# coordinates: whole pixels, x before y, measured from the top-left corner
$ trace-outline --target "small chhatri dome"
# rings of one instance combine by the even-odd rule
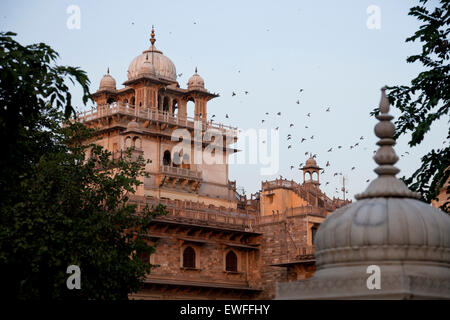
[[[450,278],[450,217],[443,212],[419,200],[419,194],[410,191],[403,182],[394,176],[400,171],[393,165],[399,160],[393,148],[394,142],[395,125],[390,121],[394,118],[388,114],[389,104],[383,87],[380,105],[379,123],[375,127],[375,133],[380,139],[377,144],[379,148],[374,158],[378,166],[374,171],[379,175],[367,188],[365,192],[354,196],[358,201],[337,210],[324,221],[317,232],[315,241],[318,277],[347,277],[353,273],[364,272],[368,265],[373,264],[380,266],[385,274],[427,275],[440,274]]]
[[[150,77],[154,77],[156,74],[154,66],[152,65],[148,59],[148,54],[147,52],[146,59],[139,69],[138,72],[138,76],[141,77],[145,76]]]
[[[312,154],[309,159],[306,160],[305,168],[318,168],[317,162],[315,160],[312,156]]]
[[[128,70],[128,81],[139,77],[139,73],[141,68],[147,59],[153,67],[155,71],[155,76],[164,80],[175,82],[177,78],[175,65],[173,63],[170,59],[163,55],[161,51],[156,48],[154,44],[156,40],[153,25],[150,40],[151,44],[150,48],[144,51],[138,56],[133,59],[130,64]]]
[[[204,81],[202,77],[197,73],[197,68],[196,66],[194,75],[189,78],[188,83],[188,90],[205,90]]]
[[[114,78],[109,74],[109,67],[107,70],[107,74],[102,78],[100,82],[99,91],[107,90],[110,91],[116,91],[116,82]]]
[[[133,131],[135,131],[139,129],[140,127],[139,123],[133,120],[131,121],[127,124],[127,131],[135,130]]]

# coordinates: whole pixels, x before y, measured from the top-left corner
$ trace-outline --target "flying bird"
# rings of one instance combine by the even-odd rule
[[[291,147],[291,145],[289,145],[288,148],[289,150]]]
[[[299,100],[298,101],[297,99],[296,104],[299,104]]]
[[[179,72],[178,77],[181,77],[183,74],[184,73],[180,73]]]
[[[328,151],[327,149],[327,152],[331,152],[332,150],[332,149],[331,147]]]
[[[302,143],[307,139],[303,138],[301,139],[301,143]]]
[[[295,125],[291,123],[290,126],[291,127],[293,127]]]
[[[226,114],[226,118],[229,118],[228,114]]]
[[[236,94],[233,90],[232,95],[232,96],[236,96]]]
[[[312,135],[310,139],[314,139],[314,135]]]
[[[326,167],[330,166],[329,160],[328,162],[327,160]]]
[[[307,116],[310,117],[311,113],[308,113]]]
[[[330,108],[329,106],[326,110],[326,112],[330,112]]]
[[[280,116],[281,114],[281,112],[279,112],[276,114]]]

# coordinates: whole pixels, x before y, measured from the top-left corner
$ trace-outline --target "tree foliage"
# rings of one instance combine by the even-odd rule
[[[127,151],[124,157],[113,160],[110,152],[95,144],[95,132],[79,123],[68,121],[69,117],[74,114],[67,82],[82,85],[84,103],[89,99],[89,81],[84,71],[77,68],[55,65],[58,54],[45,44],[21,45],[13,39],[14,33],[0,33],[0,132],[5,152],[0,155],[1,168],[0,181],[0,266],[3,277],[2,290],[6,297],[25,299],[127,299],[128,294],[138,290],[146,273],[150,272],[151,265],[148,259],[139,258],[149,256],[155,249],[146,242],[145,234],[153,216],[165,214],[164,207],[147,208],[136,214],[136,206],[130,203],[130,197],[141,183],[142,177],[147,175],[144,169],[146,162],[141,156],[136,160],[132,159],[131,150]],[[81,269],[81,290],[67,290],[66,281],[69,275],[66,271],[69,265],[78,265]]]
[[[430,130],[436,121],[449,115],[450,99],[450,91],[449,62],[450,48],[448,40],[450,29],[450,0],[441,0],[433,6],[426,0],[419,0],[419,5],[415,6],[410,9],[409,15],[414,16],[423,23],[417,31],[410,37],[405,42],[421,41],[422,45],[422,52],[408,57],[406,61],[410,63],[421,63],[425,70],[421,72],[411,81],[410,85],[392,86],[387,87],[390,102],[402,113],[396,121],[396,138],[404,134],[412,134],[408,143],[411,148],[422,143],[425,136]],[[450,171],[450,148],[448,143],[450,136],[450,128],[447,132],[447,145],[437,149],[430,150],[421,160],[421,166],[409,177],[402,178],[411,189],[420,193],[423,200],[429,203],[436,198],[445,183],[449,179]],[[449,202],[448,201],[441,207],[444,211],[449,212]],[[447,187],[447,194],[450,192]],[[377,110],[371,113],[375,114]]]

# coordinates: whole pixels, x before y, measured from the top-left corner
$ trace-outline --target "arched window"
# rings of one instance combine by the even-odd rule
[[[171,164],[171,156],[170,151],[166,150],[164,153],[163,158],[163,165],[168,166],[172,165]]]
[[[185,248],[183,252],[183,267],[186,268],[195,268],[196,266],[196,257],[195,250],[191,247],[189,246]]]
[[[133,140],[133,145],[134,145],[136,149],[141,149],[142,145],[141,139],[138,137],[134,137]]]
[[[126,137],[125,142],[125,149],[127,149],[133,147],[133,142],[131,138],[132,137],[127,136],[129,137]]]
[[[135,104],[135,99],[134,95],[131,99],[130,103],[133,107]]]
[[[237,256],[234,252],[230,250],[226,255],[226,259],[225,268],[226,271],[235,272],[239,271],[238,270],[237,266],[238,262],[237,260]]]
[[[164,97],[163,102],[163,106],[162,110],[165,112],[168,112],[169,110],[169,99],[168,97]]]
[[[177,116],[178,112],[178,102],[175,98],[172,103],[172,114],[173,116]]]
[[[195,104],[193,99],[191,98],[187,101],[186,108],[186,112],[188,117],[194,117],[195,109]]]

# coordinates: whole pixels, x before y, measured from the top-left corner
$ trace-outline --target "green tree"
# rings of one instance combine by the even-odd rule
[[[421,53],[408,57],[406,61],[410,63],[420,62],[424,67],[425,71],[419,73],[411,82],[409,86],[404,85],[387,87],[390,102],[402,113],[396,121],[396,138],[404,134],[412,134],[408,143],[411,148],[422,143],[425,136],[430,130],[434,122],[449,115],[450,100],[449,55],[450,48],[448,40],[450,29],[450,0],[441,0],[433,5],[428,4],[428,0],[419,0],[419,5],[412,7],[408,13],[424,23],[413,35],[405,40],[407,42],[419,41],[423,44]],[[421,160],[421,166],[409,177],[402,178],[411,189],[420,193],[423,200],[429,203],[439,194],[450,174],[450,148],[448,143],[450,136],[450,128],[447,132],[447,145],[437,149],[430,150]],[[440,208],[449,213],[449,200]],[[373,110],[372,115],[379,111]],[[449,187],[446,194],[450,192]]]
[[[133,161],[129,149],[121,159],[113,160],[111,154],[94,143],[85,143],[95,140],[95,132],[79,123],[67,121],[74,114],[67,82],[82,85],[84,104],[89,100],[89,81],[84,71],[77,68],[56,65],[57,53],[45,44],[21,45],[13,39],[15,33],[0,33],[0,132],[4,150],[0,156],[0,269],[3,277],[2,290],[6,298],[33,299],[61,299],[68,298],[91,299],[127,299],[129,293],[136,292],[151,267],[148,257],[155,249],[146,242],[145,234],[153,217],[166,213],[163,206],[147,208],[136,214],[136,206],[130,202],[130,197],[141,183],[140,178],[147,175],[144,169],[146,161],[141,157]],[[66,282],[69,275],[66,271],[69,265],[78,265],[81,269],[81,290],[67,290]]]

